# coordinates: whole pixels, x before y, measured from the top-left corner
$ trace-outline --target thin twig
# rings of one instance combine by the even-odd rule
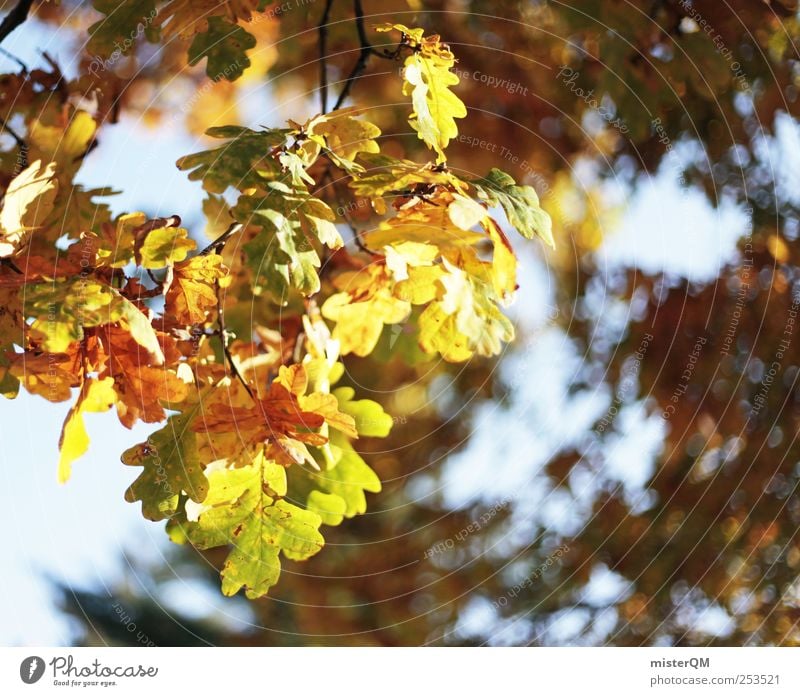
[[[21,68],[24,73],[29,73],[28,65],[15,55],[9,51],[1,47],[0,48],[0,53],[18,64]]]
[[[372,46],[367,37],[361,0],[354,0],[353,5],[360,47],[358,58],[346,80],[333,108],[333,111],[339,109],[348,97],[354,83],[365,69],[369,58],[372,55],[388,60],[395,60],[399,58],[405,43],[401,41],[393,51],[385,50],[379,50]],[[327,28],[323,29],[323,25],[327,20],[330,7],[333,0],[329,0],[322,21],[319,26],[320,34],[320,87],[322,102],[322,114],[327,112],[327,66],[326,62],[327,40]]]
[[[224,309],[224,300],[221,293],[222,289],[217,279],[216,286],[217,308],[217,320],[223,352],[230,369],[231,374],[235,376],[243,386],[252,399],[256,401],[253,391],[240,372],[229,349],[229,335],[226,328]],[[231,236],[243,228],[242,223],[234,222],[228,227],[226,231],[199,253],[200,256],[207,255],[212,252],[219,252]]]
[[[219,237],[198,253],[202,256],[213,252],[218,253],[232,235],[238,232],[243,228],[243,224],[234,221]]]
[[[240,372],[235,362],[232,354],[228,345],[229,337],[226,327],[224,315],[224,304],[219,283],[217,282],[216,287],[219,333],[224,354],[229,366],[232,375],[236,377],[243,386],[253,401],[256,401],[253,391]]]
[[[327,69],[327,46],[328,24],[330,14],[334,0],[326,0],[324,11],[318,27],[320,58],[320,90],[321,112],[323,114],[327,113],[327,96],[328,92]]]
[[[0,259],[0,263],[5,266],[11,269],[14,273],[22,275],[23,271],[9,258]]]
[[[338,206],[353,235],[353,240],[358,248],[362,251],[370,254],[376,256],[375,252],[368,248],[361,237],[362,231],[356,227],[348,210],[347,206],[343,204],[342,198],[340,196],[339,188],[336,181],[331,177],[331,181]]]
[[[378,55],[383,55],[379,52],[375,51],[367,38],[364,23],[364,15],[361,0],[354,0],[353,4],[357,30],[360,44],[359,56],[353,68],[347,78],[343,88],[334,106],[334,110],[339,109],[346,99],[354,83],[366,67],[367,61],[370,55],[374,53]]]
[[[4,119],[0,118],[0,127],[14,139],[17,144],[23,151],[27,149],[27,146],[23,138],[12,129],[7,123]]]
[[[20,0],[17,4],[5,17],[0,25],[0,43],[26,20],[34,0]]]

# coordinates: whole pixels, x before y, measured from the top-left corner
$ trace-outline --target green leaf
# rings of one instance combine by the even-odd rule
[[[126,491],[125,498],[128,502],[142,501],[142,515],[151,520],[161,520],[172,516],[177,511],[180,493],[185,492],[191,500],[199,503],[204,501],[209,491],[209,482],[204,473],[197,449],[196,434],[190,427],[198,412],[201,402],[199,401],[184,412],[169,418],[165,427],[149,436],[147,441],[124,451],[121,461],[128,466],[143,466],[143,471]]]
[[[352,400],[355,392],[351,387],[340,387],[333,392],[339,403],[339,410],[353,417],[359,436],[384,437],[388,436],[393,424],[393,418],[387,414],[379,403],[368,399]]]
[[[248,263],[255,275],[254,284],[258,290],[266,289],[280,302],[285,303],[289,289],[294,288],[307,295],[317,292],[320,286],[317,271],[321,262],[312,242],[312,238],[332,248],[341,247],[342,239],[333,223],[334,213],[324,202],[301,191],[294,190],[282,182],[274,181],[265,186],[268,192],[265,196],[241,196],[232,212],[235,219],[244,224],[262,226],[262,231],[243,247]]]
[[[280,498],[286,491],[286,476],[283,468],[259,455],[254,464],[234,469],[217,469],[209,475],[210,490],[196,522],[185,522],[174,525],[170,533],[179,542],[183,536],[199,548],[204,549],[229,543],[234,547],[229,554],[222,569],[222,592],[231,596],[244,587],[247,597],[252,599],[264,595],[278,580],[281,568],[279,554],[291,560],[305,560],[319,551],[325,543],[319,531],[321,517],[313,511],[303,509]]]
[[[315,472],[302,469],[292,480],[292,494],[297,500],[306,500],[306,507],[320,515],[324,524],[334,526],[338,525],[345,519],[366,512],[367,506],[365,492],[381,492],[381,480],[353,448],[348,438],[340,433],[332,432],[328,446],[331,462],[326,470]],[[333,392],[340,411],[349,415],[354,419],[359,435],[381,437],[387,436],[394,422],[378,403],[367,399],[353,401],[354,390],[350,387],[340,387]]]
[[[281,213],[273,210],[258,211],[259,218],[268,223],[257,236],[243,247],[247,261],[254,275],[253,284],[256,292],[269,291],[277,302],[285,305],[288,301],[289,288],[295,288],[307,296],[319,291],[320,285],[317,269],[320,265],[320,258],[299,226],[288,219]]]
[[[166,227],[152,230],[148,232],[139,250],[140,264],[143,268],[152,269],[162,268],[173,263],[183,261],[189,252],[197,247],[194,240],[188,238],[188,230],[178,227]]]
[[[86,279],[78,279],[73,281],[30,284],[25,291],[25,314],[35,317],[31,329],[41,337],[43,348],[50,353],[62,353],[67,351],[71,342],[83,339],[83,327],[96,326],[115,321],[120,317],[114,306],[115,292],[111,287],[97,281]]]
[[[518,186],[511,176],[494,167],[486,177],[470,181],[477,191],[479,197],[492,206],[501,205],[505,211],[510,223],[520,234],[529,239],[538,236],[552,248],[556,248],[552,232],[552,222],[550,216],[541,208],[535,189],[530,186]]]
[[[256,38],[237,24],[233,24],[223,17],[213,16],[208,18],[208,31],[196,35],[189,49],[188,56],[190,65],[194,65],[204,58],[207,58],[206,73],[213,81],[224,79],[231,81],[237,80],[251,63],[245,52],[256,46]]]
[[[347,504],[345,500],[338,495],[327,493],[317,489],[314,489],[309,492],[306,502],[307,509],[317,513],[320,517],[323,524],[330,526],[338,526],[343,521],[347,508]]]
[[[336,465],[325,471],[308,473],[315,487],[323,493],[340,497],[344,504],[343,517],[350,518],[366,512],[367,506],[365,492],[379,493],[381,489],[381,482],[377,475],[354,449],[347,438],[333,432],[331,439],[331,448]],[[312,501],[319,505],[320,499],[318,495],[308,502],[310,508]],[[332,508],[331,502],[326,500],[329,515]]]
[[[102,19],[90,26],[88,32],[90,37],[87,46],[88,52],[106,58],[129,54],[135,46],[138,39],[144,36],[151,41],[156,41],[158,36],[158,28],[153,22],[157,15],[155,0],[94,0],[92,4],[95,9],[104,15]]]
[[[178,168],[185,171],[190,169],[189,180],[200,180],[207,191],[214,193],[223,193],[231,186],[240,190],[263,187],[265,183],[279,178],[282,174],[280,164],[269,156],[270,151],[283,146],[290,131],[286,129],[273,129],[262,131],[254,131],[246,128],[231,126],[210,128],[205,134],[213,138],[230,139],[225,145],[215,149],[196,153],[182,157],[177,163]]]
[[[319,531],[321,517],[311,510],[305,510],[283,500],[278,500],[271,506],[262,509],[258,519],[242,524],[234,533],[234,548],[226,560],[222,570],[222,592],[230,597],[244,587],[247,598],[253,599],[263,596],[278,580],[280,573],[279,551],[290,560],[305,560],[319,551],[325,543]]]

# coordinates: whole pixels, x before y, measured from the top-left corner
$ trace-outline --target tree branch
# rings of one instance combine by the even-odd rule
[[[328,92],[327,71],[327,45],[328,23],[330,14],[334,0],[326,0],[326,4],[318,28],[320,56],[320,90],[321,112],[323,114],[327,113],[327,96]]]
[[[0,25],[0,43],[26,20],[34,0],[20,0],[17,4],[5,17]]]
[[[230,369],[231,374],[241,383],[253,401],[256,401],[253,391],[239,370],[235,362],[228,343],[230,336],[227,331],[224,312],[224,299],[222,295],[222,289],[217,279],[216,286],[217,308],[217,320],[223,352]],[[215,240],[200,252],[200,256],[207,255],[213,252],[219,252],[232,235],[243,229],[242,223],[234,222]]]
[[[0,128],[12,137],[21,150],[24,155],[27,151],[27,146],[23,138],[12,129],[7,123],[4,119],[0,118]],[[27,166],[27,161],[24,165]]]
[[[198,253],[202,256],[214,252],[218,252],[225,244],[232,235],[240,231],[243,227],[242,223],[234,222],[215,240]]]
[[[389,60],[394,60],[398,58],[404,45],[402,41],[393,51],[385,50],[379,50],[372,46],[367,37],[364,20],[364,14],[361,0],[354,0],[353,5],[360,47],[358,59],[347,78],[332,110],[338,110],[349,95],[354,83],[365,69],[368,59],[372,55]],[[328,92],[327,69],[327,25],[332,5],[334,0],[326,0],[326,4],[321,21],[318,26],[320,50],[320,92],[322,114],[327,113],[327,96]]]
[[[216,287],[216,291],[218,306],[217,305],[219,331],[223,352],[229,366],[231,374],[236,377],[243,386],[253,401],[256,401],[253,391],[240,372],[235,362],[228,343],[230,336],[227,331],[224,315],[224,300],[221,293],[221,288],[217,280]]]
[[[0,53],[18,64],[24,73],[29,73],[28,67],[23,61],[13,54],[5,49],[0,47]]]
[[[354,0],[354,11],[356,20],[356,24],[360,45],[360,49],[359,56],[353,68],[347,78],[343,88],[332,110],[338,110],[346,99],[354,83],[366,67],[367,61],[373,50],[373,49],[366,36],[364,25],[363,9],[361,4],[361,0]]]

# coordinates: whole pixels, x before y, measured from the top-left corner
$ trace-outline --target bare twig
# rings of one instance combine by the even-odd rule
[[[20,0],[17,4],[5,17],[0,25],[0,43],[26,20],[34,0]]]
[[[4,48],[0,47],[0,53],[18,64],[24,73],[28,73],[29,72],[27,64],[15,55],[10,52]]]
[[[4,119],[0,118],[0,127],[13,138],[19,147],[24,148],[27,146],[23,138],[16,133],[7,123]]]
[[[333,108],[335,110],[339,109],[346,99],[354,83],[366,67],[367,61],[373,50],[372,46],[367,39],[364,24],[363,7],[362,9],[361,0],[354,0],[354,11],[356,19],[356,25],[359,38],[360,46],[359,56],[353,68],[347,78],[340,94]]]
[[[253,401],[256,401],[255,397],[251,388],[244,378],[235,362],[228,343],[230,336],[227,331],[225,322],[224,311],[224,303],[219,282],[217,282],[216,287],[219,333],[224,354],[230,369],[231,374],[235,376],[243,386]]]
[[[28,147],[24,139],[10,127],[4,119],[0,118],[0,128],[8,134],[16,143],[20,150],[19,164],[22,168],[26,168],[28,165],[27,157]]]
[[[327,113],[327,96],[328,92],[327,69],[327,45],[328,23],[333,3],[334,0],[326,0],[326,4],[318,28],[320,59],[320,90],[321,112],[323,114]]]
[[[201,255],[207,255],[213,252],[218,253],[229,239],[233,235],[238,232],[243,228],[242,224],[234,221],[219,237],[198,253]]]
[[[227,331],[224,310],[224,300],[219,280],[216,281],[217,311],[217,321],[219,328],[219,334],[224,354],[232,375],[238,379],[252,399],[256,400],[252,390],[239,370],[229,349],[229,341],[230,335]],[[220,252],[231,236],[243,228],[242,223],[234,222],[227,228],[225,232],[200,252],[200,256],[215,252]]]
[[[9,258],[1,258],[0,262],[2,265],[7,267],[17,274],[23,274],[22,270]]]
[[[333,108],[333,111],[339,109],[348,97],[354,83],[365,69],[368,59],[372,55],[389,60],[394,60],[398,59],[405,44],[401,41],[394,50],[378,49],[372,46],[367,37],[364,19],[364,13],[361,0],[354,0],[353,6],[360,47],[357,60],[346,80]],[[327,27],[333,0],[326,0],[326,5],[318,28],[320,51],[320,92],[322,113],[327,113],[328,82],[327,77]]]

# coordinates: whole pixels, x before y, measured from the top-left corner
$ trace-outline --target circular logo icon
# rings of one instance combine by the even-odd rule
[[[45,669],[45,662],[41,657],[35,656],[31,656],[24,659],[20,666],[20,676],[23,682],[27,684],[31,684],[35,683],[43,676]]]

